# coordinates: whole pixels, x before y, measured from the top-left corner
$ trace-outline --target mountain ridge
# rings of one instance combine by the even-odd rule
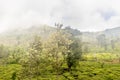
[[[24,29],[16,29],[9,31],[3,32],[5,33],[0,34],[0,39],[1,43],[0,44],[8,42],[7,43],[7,44],[11,43],[15,41],[16,44],[18,42],[15,40],[21,40],[21,42],[23,41],[27,41],[29,42],[29,40],[33,39],[34,34],[35,35],[40,35],[40,36],[45,38],[49,35],[56,30],[56,28],[51,26],[45,25],[42,25],[38,26],[34,26]],[[69,33],[73,34],[73,35],[78,37],[83,39],[81,40],[84,42],[91,42],[89,43],[93,42],[97,42],[97,37],[100,35],[104,34],[109,41],[110,43],[110,40],[116,40],[120,38],[120,27],[113,28],[104,30],[105,31],[91,32],[83,32],[77,29],[74,29],[69,26],[67,27],[65,27],[62,29]]]

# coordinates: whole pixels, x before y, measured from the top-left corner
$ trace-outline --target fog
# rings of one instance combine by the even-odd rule
[[[120,9],[119,11],[120,4],[119,6],[120,1],[118,0],[0,0],[0,32],[4,32],[3,31],[15,28],[24,28],[29,27],[35,25],[45,24],[53,26],[55,22],[63,23],[65,26],[69,26],[68,25],[78,29],[82,31],[100,31],[109,28],[117,27],[120,26]]]

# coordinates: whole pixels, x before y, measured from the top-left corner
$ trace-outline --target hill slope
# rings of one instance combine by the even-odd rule
[[[5,33],[0,34],[0,44],[6,44],[11,45],[21,43],[25,43],[31,41],[33,38],[33,36],[38,35],[40,35],[43,39],[44,37],[44,39],[48,37],[50,33],[54,32],[56,29],[56,28],[46,25],[42,25],[38,26],[34,26],[24,29],[16,29],[4,32]],[[107,29],[103,31],[97,32],[80,32],[79,30],[70,28],[71,27],[67,27],[63,29],[63,30],[72,34],[75,36],[76,36],[82,39],[83,42],[93,43],[97,43],[97,39],[99,36],[100,35],[104,34],[106,38],[108,41],[109,42],[112,40],[119,40],[120,36],[120,27],[113,28],[111,29]]]

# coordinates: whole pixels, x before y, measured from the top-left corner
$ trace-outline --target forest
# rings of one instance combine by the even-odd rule
[[[64,28],[62,24],[55,24],[56,28],[50,26],[44,25],[31,27],[26,29],[18,29],[9,31],[5,33],[0,34],[0,80],[120,80],[120,49],[120,45],[119,38],[120,40],[119,32],[120,34],[120,29],[119,27],[99,32],[80,32],[79,30],[71,28],[70,26],[65,27]]]

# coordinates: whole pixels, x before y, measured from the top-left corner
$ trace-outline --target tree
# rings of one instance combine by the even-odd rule
[[[111,40],[111,47],[113,51],[115,48],[115,41],[113,40]]]
[[[67,59],[66,57],[67,61],[66,59],[67,63],[68,69],[71,70],[71,67],[76,67],[78,65],[81,58],[82,53],[81,48],[81,43],[79,39],[73,38],[72,42],[73,40],[72,44],[70,44],[69,48],[69,52],[67,54]]]
[[[72,66],[76,66],[78,61],[79,61],[81,57],[81,52],[82,54],[81,50],[81,46],[80,42],[81,43],[79,39],[75,38],[72,34],[65,32],[61,29],[58,30],[49,37],[48,41],[46,47],[47,45],[48,54],[49,52],[49,58],[51,59],[49,59],[54,70],[55,69],[58,73],[59,71],[60,70],[62,65],[66,63],[67,63],[67,65],[69,69],[70,70]]]
[[[105,34],[102,34],[97,37],[98,43],[99,43],[101,47],[103,47],[106,52],[107,48],[107,45],[106,38]]]
[[[62,30],[58,30],[60,31],[57,31],[50,35],[50,36],[47,41],[46,45],[46,49],[48,52],[48,57],[49,61],[51,64],[54,70],[55,68],[56,72],[60,72],[58,71],[60,70],[63,63],[65,63],[65,59],[67,54],[66,54],[68,51],[69,46],[72,42],[73,41],[69,39],[69,35],[65,34],[64,34]]]
[[[60,74],[62,70],[60,69],[62,69],[62,65],[65,64],[66,60],[66,55],[68,54],[66,54],[68,51],[69,45],[73,42],[69,39],[69,35],[68,34],[64,34],[62,30],[63,29],[57,29],[57,31],[56,31],[50,35],[46,43],[45,47],[47,55],[47,58],[46,58],[49,62],[50,66],[52,66],[52,68],[56,73],[56,79],[58,79],[58,75]]]
[[[73,29],[69,26],[68,26],[64,28],[65,31],[73,35],[73,36],[77,36],[82,34],[81,33],[79,30],[75,29]]]
[[[40,65],[42,62],[42,51],[43,47],[42,49],[42,44],[41,40],[39,36],[35,36],[34,40],[30,45],[30,47],[28,56],[27,58],[26,56],[27,60],[23,61],[22,65],[23,67],[23,74],[25,75],[22,75],[29,78],[29,80],[33,79],[32,78],[32,77],[36,77],[37,80],[39,80],[38,77],[40,74],[41,65]]]
[[[76,38],[72,35],[63,31],[64,30],[59,27],[58,27],[55,32],[54,32],[48,37],[46,42],[42,41],[41,41],[40,37],[36,36],[34,40],[30,45],[29,53],[27,57],[28,57],[23,63],[23,70],[24,76],[28,78],[29,76],[29,80],[30,80],[34,77],[35,79],[35,76],[37,80],[39,79],[38,76],[39,76],[43,73],[41,73],[41,69],[45,69],[45,65],[44,67],[40,64],[44,63],[47,67],[47,65],[51,67],[52,67],[53,70],[56,74],[56,78],[58,78],[58,76],[61,72],[63,68],[63,64],[67,64],[69,71],[73,66],[75,67],[79,61],[81,57],[81,47],[80,40]],[[49,64],[46,64],[47,63]]]
[[[0,58],[4,58],[8,57],[9,53],[9,48],[3,45],[0,45]]]
[[[9,56],[5,59],[8,59],[4,62],[11,64],[18,64],[23,57],[25,53],[25,50],[21,47],[16,47],[12,48],[9,52]]]

